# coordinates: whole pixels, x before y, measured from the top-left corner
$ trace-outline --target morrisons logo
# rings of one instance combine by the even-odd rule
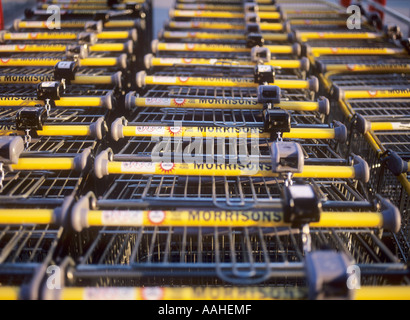
[[[46,82],[53,81],[54,77],[53,76],[39,75],[35,75],[31,76],[31,75],[26,76],[22,75],[8,75],[3,77],[3,82],[7,83],[14,82],[23,82],[21,83],[28,82],[36,82],[34,83],[41,82]]]
[[[271,223],[275,222],[277,223],[282,222],[282,215],[278,212],[264,212],[260,211],[246,212],[224,212],[202,211],[197,212],[190,212],[189,217],[189,222],[203,222],[201,221],[210,222],[210,221],[217,222],[240,222],[247,223],[245,222],[266,223]]]

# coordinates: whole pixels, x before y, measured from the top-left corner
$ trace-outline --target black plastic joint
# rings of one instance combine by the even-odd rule
[[[309,59],[305,57],[302,57],[301,60],[301,70],[304,71],[310,71],[311,65]]]
[[[39,131],[43,130],[44,123],[47,119],[47,110],[42,107],[28,107],[22,109],[17,113],[16,120],[16,127],[18,131],[24,131],[28,130]]]
[[[384,25],[383,21],[379,13],[375,12],[371,12],[373,13],[369,13],[367,16],[368,19],[370,24],[374,26],[376,28],[380,30],[382,30]]]
[[[277,142],[272,144],[271,150],[272,158],[272,172],[279,174],[298,173],[302,173],[304,168],[304,156],[302,148],[300,144],[293,142]]]
[[[382,196],[377,196],[380,204],[381,206],[381,211],[383,218],[383,228],[391,232],[396,233],[400,232],[400,231],[402,224],[402,220],[400,210],[387,199],[380,197]]]
[[[77,155],[74,159],[74,171],[77,172],[82,172],[86,170],[90,165],[90,161],[92,152],[91,148],[87,148],[81,154]]]
[[[101,118],[100,118],[95,122],[90,125],[90,133],[91,137],[100,141],[103,139],[106,134],[108,130],[104,117],[103,117]]]
[[[79,68],[79,64],[78,60],[74,61],[61,61],[56,64],[54,72],[54,76],[55,80],[60,81],[64,79],[69,82],[74,81],[76,77],[76,73],[77,73]]]
[[[81,45],[93,45],[97,43],[98,39],[96,33],[84,32],[78,35],[78,43]]]
[[[403,160],[396,152],[390,151],[389,151],[386,158],[385,159],[385,163],[387,167],[395,176],[399,176],[408,172],[409,172],[409,166],[408,162]]]
[[[247,48],[251,48],[259,46],[259,47],[263,47],[265,42],[265,41],[262,34],[260,33],[251,33],[247,35],[247,39],[246,44]]]
[[[7,165],[17,164],[19,160],[20,156],[23,152],[25,148],[23,139],[20,137],[4,136],[0,138],[0,162]]]
[[[47,99],[55,101],[60,100],[61,97],[64,93],[65,89],[63,83],[59,81],[54,81],[52,82],[43,82],[38,85],[37,90],[37,94],[38,100],[47,100]]]
[[[258,3],[252,2],[248,2],[244,4],[244,12],[247,13],[255,13],[259,12],[259,8],[257,4]]]
[[[310,45],[306,44],[302,44],[301,47],[301,56],[304,57],[309,57],[312,52],[312,49]]]
[[[90,210],[92,210],[96,205],[97,199],[93,193],[89,193],[78,201],[76,203],[73,207],[71,214],[71,226],[74,231],[80,232],[89,227],[88,219],[87,218]]]
[[[88,57],[89,53],[89,47],[86,45],[71,45],[67,47],[66,54],[66,56],[69,60],[70,59],[77,57],[81,59],[84,59]]]
[[[260,16],[258,14],[252,13],[246,13],[245,16],[245,23],[247,24],[251,23],[255,23],[260,24],[261,22]]]
[[[348,136],[348,131],[346,126],[340,122],[338,121],[334,121],[333,123],[333,127],[335,131],[335,140],[340,143],[342,144],[346,143]]]
[[[316,61],[315,65],[316,69],[319,73],[323,74],[327,72],[327,68],[326,64],[320,61]]]
[[[275,74],[276,76],[275,70],[273,66],[267,65],[258,65],[255,67],[254,74],[254,79],[255,83],[262,85],[265,84],[273,84],[275,81]]]
[[[271,51],[267,48],[261,47],[255,46],[257,47],[253,47],[251,51],[251,58],[253,62],[260,63],[267,63],[271,61],[272,56]]]
[[[268,104],[276,105],[280,104],[281,100],[281,91],[280,87],[271,85],[262,85],[258,87],[258,103],[265,105]]]
[[[331,90],[331,95],[334,100],[339,101],[344,100],[345,96],[345,93],[343,89],[335,85],[334,85]]]
[[[364,183],[368,183],[370,179],[370,169],[368,164],[362,157],[358,156],[353,156],[355,175],[355,179]]]
[[[403,34],[399,26],[395,25],[390,26],[386,25],[387,26],[384,26],[383,30],[387,38],[391,39],[392,40],[400,40],[403,38]]]
[[[294,43],[292,46],[293,51],[293,55],[299,57],[302,55],[302,46],[298,43]]]
[[[333,251],[316,251],[318,252],[307,253],[305,263],[309,289],[309,300],[351,300],[353,297],[353,291],[348,289],[348,270],[351,265],[348,257],[344,253],[340,253]]]
[[[249,23],[247,24],[246,25],[246,34],[261,34],[261,29],[259,24],[255,23]]]
[[[309,85],[309,90],[315,92],[315,93],[319,92],[320,88],[320,84],[318,78],[313,76],[308,79]]]
[[[363,117],[362,115],[356,114],[353,120],[355,125],[355,128],[359,133],[364,135],[365,134],[371,131],[371,122],[370,122]]]
[[[285,133],[291,131],[291,115],[287,111],[279,109],[264,109],[265,127],[265,132],[271,133],[271,138],[276,139],[279,133]]]
[[[103,30],[104,26],[102,21],[90,21],[86,23],[84,29],[86,32],[101,33]]]
[[[283,194],[284,222],[290,224],[294,228],[300,228],[306,225],[319,222],[321,217],[322,205],[316,191],[312,185],[294,185],[290,186],[284,187]]]
[[[329,115],[330,113],[330,103],[329,99],[328,99],[324,97],[319,97],[318,102],[318,109],[320,114]]]

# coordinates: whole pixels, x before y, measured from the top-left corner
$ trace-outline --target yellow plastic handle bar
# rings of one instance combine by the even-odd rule
[[[263,110],[263,105],[257,103],[257,100],[253,99],[180,99],[158,98],[143,98],[135,97],[135,95],[130,94],[127,99],[128,103],[127,108],[131,109],[135,107],[172,108],[185,108],[208,109],[234,109],[257,110]],[[319,102],[284,101],[275,106],[284,110],[295,111],[316,112],[327,113],[327,101]]]

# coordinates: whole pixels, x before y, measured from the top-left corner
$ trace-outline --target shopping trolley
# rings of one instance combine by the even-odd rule
[[[97,143],[91,140],[75,138],[55,139],[50,137],[40,139],[31,145],[29,149],[25,149],[24,140],[19,137],[4,137],[0,137],[2,154],[1,161],[1,185],[0,196],[1,202],[0,211],[4,214],[1,222],[0,233],[0,295],[1,299],[38,299],[38,289],[42,281],[36,276],[38,272],[46,273],[49,267],[57,264],[55,258],[59,243],[63,236],[63,226],[73,200],[83,187],[87,178],[86,170]],[[40,213],[53,212],[57,220],[53,222],[30,215],[30,212]],[[16,219],[28,222],[16,223]],[[10,290],[11,286],[19,289]]]

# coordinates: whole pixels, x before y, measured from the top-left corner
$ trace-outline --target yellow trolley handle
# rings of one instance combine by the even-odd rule
[[[237,60],[239,61],[224,59],[207,59],[185,58],[155,58],[153,54],[148,54],[144,57],[144,61],[146,69],[156,68],[161,67],[171,67],[175,66],[180,65],[185,67],[190,66],[194,67],[199,66],[204,66],[215,67],[222,66],[236,68],[245,68],[254,69],[257,64],[258,63],[244,60]],[[300,60],[273,60],[264,64],[269,65],[275,68],[286,69],[300,69],[304,71],[310,71],[310,61],[305,57]]]
[[[134,42],[131,40],[125,43],[105,43],[97,44],[90,46],[90,52],[124,52],[122,53],[132,54],[134,51]]]
[[[282,227],[291,228],[291,224],[285,222],[283,212],[267,211],[171,211],[103,211],[91,210],[87,208],[89,198],[82,198],[73,209],[71,220],[73,229],[78,232],[94,227],[222,227],[244,228],[255,227],[278,228]],[[400,214],[396,211],[387,211],[382,212],[322,212],[320,222],[310,224],[310,227],[317,229],[340,228],[384,229],[396,232],[401,226],[392,224],[400,221]],[[0,209],[0,225],[62,225],[61,213],[59,209],[54,210],[28,209],[21,210],[17,209]]]
[[[109,91],[105,96],[101,97],[91,97],[87,96],[81,97],[63,97],[59,100],[53,101],[55,107],[62,108],[77,108],[81,107],[88,108],[102,108],[112,110],[116,105],[113,91]],[[19,108],[26,107],[45,106],[45,102],[31,97],[0,97],[0,107],[12,107]]]
[[[306,32],[296,31],[295,34],[297,41],[303,42],[307,42],[313,40],[333,40],[344,39],[359,40],[380,39],[385,38],[383,34],[374,33],[366,32],[359,32],[355,33],[349,32]]]
[[[392,98],[390,99],[399,98],[410,98],[410,88],[384,90],[382,89],[376,89],[370,88],[366,90],[346,90],[335,85],[332,89],[333,97],[339,101],[341,100],[362,99],[381,99]]]
[[[61,59],[49,58],[28,58],[0,58],[0,68],[5,67],[28,67],[26,66],[35,67],[55,67],[56,64],[62,61]],[[123,54],[116,58],[109,58],[111,57],[103,58],[87,58],[78,60],[81,67],[116,67],[120,68],[124,70],[127,68],[127,54]]]
[[[171,29],[175,29],[184,30],[182,29],[191,30],[215,30],[222,31],[220,30],[229,31],[245,31],[245,26],[242,24],[223,22],[218,22],[214,21],[210,22],[190,21],[187,22],[183,21],[170,21],[167,26]],[[277,23],[261,22],[260,25],[261,31],[272,31],[290,33],[291,31],[291,27],[289,23]]]
[[[111,161],[113,157],[111,150],[106,150],[99,155],[95,162],[95,174],[98,179],[111,175],[150,175],[173,176],[193,176],[216,177],[243,177],[266,178],[280,178],[280,174],[274,173],[271,165],[265,164],[251,164],[247,166],[226,164],[187,164],[165,163],[119,162]],[[361,158],[356,156],[354,166],[305,166],[302,173],[298,173],[294,175],[295,178],[316,179],[353,179],[368,182],[370,178],[370,170],[368,164]]]
[[[293,26],[316,26],[320,25],[339,26],[346,26],[346,19],[337,19],[333,20],[319,19],[305,19],[294,17],[296,18],[289,19],[289,23]]]
[[[263,128],[227,128],[205,127],[167,127],[155,126],[157,127],[132,126],[124,125],[124,119],[117,119],[112,125],[111,130],[113,141],[118,141],[126,137],[150,137],[155,138],[162,137],[175,138],[173,137],[196,138],[222,138],[226,139],[230,138],[239,139],[271,139],[271,133],[265,132]],[[313,139],[336,140],[343,144],[347,139],[347,131],[346,127],[340,124],[340,127],[330,128],[292,128],[290,132],[282,134],[284,139]]]
[[[376,55],[374,56],[381,55],[408,55],[408,53],[405,49],[395,48],[377,48],[355,47],[312,47],[308,45],[305,45],[303,50],[305,54],[309,56],[313,55],[315,57],[319,57],[325,55]]]
[[[163,51],[179,52],[183,52],[187,53],[192,52],[209,52],[222,53],[220,52],[229,53],[251,53],[251,49],[245,46],[241,45],[232,45],[210,44],[181,43],[165,43],[154,40],[152,43],[152,52],[156,54]],[[293,45],[270,45],[264,46],[274,54],[282,54],[300,56],[301,52],[301,47],[297,43]]]
[[[75,41],[79,39],[79,34],[71,32],[50,32],[28,33],[15,33],[4,31],[0,32],[0,42],[3,43],[7,41],[40,41],[49,40],[53,41],[60,40],[71,40]],[[138,37],[136,29],[131,30],[133,31],[106,31],[98,33],[96,35],[97,40],[128,40],[137,41]]]
[[[177,10],[171,9],[169,13],[170,18],[200,18],[223,19],[244,19],[246,14],[238,12],[214,11],[205,11],[197,10],[199,11],[191,10]],[[258,15],[262,20],[281,20],[283,15],[279,12],[259,12]]]
[[[176,39],[179,40],[191,39],[196,40],[246,40],[247,36],[243,34],[223,33],[196,32],[167,31],[162,31],[159,35],[159,39],[174,40]],[[285,42],[289,40],[290,35],[283,33],[265,33],[263,36],[264,39],[268,41]]]
[[[329,64],[317,63],[317,67],[321,73],[333,72],[348,73],[360,72],[369,73],[410,73],[410,64],[405,63],[401,64],[400,63],[384,64]]]
[[[293,226],[286,222],[281,203],[273,204],[272,209],[266,210],[237,211],[205,210],[171,211],[151,211],[93,210],[90,206],[90,202],[96,197],[91,193],[78,201],[73,208],[71,218],[71,223],[74,230],[80,232],[91,227],[231,227],[238,228],[261,227],[283,227],[292,228]],[[321,212],[319,221],[309,224],[313,228],[382,228],[397,233],[401,227],[401,218],[399,210],[392,205],[388,200],[383,199],[381,212]],[[13,213],[8,210],[0,210],[0,223],[8,223],[14,219]],[[26,213],[22,212],[23,217],[30,219],[31,214],[35,214],[35,210]],[[50,212],[45,212],[37,215],[49,217]],[[19,218],[13,223],[18,224]]]
[[[373,132],[378,131],[410,131],[410,122],[387,121],[383,122],[369,121],[364,117],[362,115],[356,114],[356,124],[355,126],[359,133],[363,134],[363,135],[373,131]]]
[[[97,140],[102,140],[104,135],[104,130],[106,126],[104,118],[100,118],[94,123],[90,125],[55,125],[49,126],[45,125],[42,130],[36,131],[37,136],[46,136],[51,137],[58,136],[56,137],[65,136],[72,137],[70,136],[81,137],[91,137]],[[0,136],[17,135],[21,136],[25,136],[25,132],[19,131],[16,130],[15,126],[10,126],[15,128],[12,128],[10,130],[0,129]]]
[[[55,22],[41,21],[23,21],[19,19],[14,21],[14,30],[18,31],[28,29],[35,29],[44,30],[55,29]],[[119,29],[124,28],[122,29],[138,28],[139,24],[138,20],[112,20],[104,24],[104,28],[109,29]],[[61,27],[64,31],[64,29],[83,29],[92,22],[90,21],[74,20],[72,21],[61,21]]]
[[[160,76],[147,76],[146,71],[142,71],[137,74],[137,84],[139,88],[143,88],[147,86],[162,85],[187,86],[223,87],[252,88],[256,88],[260,85],[253,80],[255,79],[247,78],[206,78],[182,77]],[[271,85],[275,85],[283,89],[308,90],[315,92],[319,92],[319,81],[315,76],[307,80],[282,80],[278,79]]]
[[[259,104],[256,99],[251,99],[241,98],[237,99],[233,98],[219,99],[206,98],[198,99],[181,99],[159,98],[140,98],[134,91],[126,95],[125,105],[128,110],[132,110],[135,108],[143,108],[147,107],[152,108],[168,108],[187,109],[191,108],[200,109],[228,109],[251,110],[263,110],[263,104]],[[328,99],[324,98],[319,98],[317,102],[309,101],[283,101],[279,104],[275,106],[285,110],[294,111],[317,112],[327,115],[330,113],[330,103]]]
[[[114,74],[106,76],[98,76],[76,75],[74,80],[69,82],[73,84],[82,85],[112,85],[116,87],[122,87],[122,72],[118,72]],[[40,74],[30,75],[15,74],[9,75],[0,76],[0,84],[38,84],[44,82],[49,82],[54,81],[54,75],[50,75]]]
[[[92,150],[89,148],[74,158],[47,158],[46,162],[44,158],[20,158],[17,164],[11,165],[9,169],[12,171],[70,171],[81,172],[85,170],[89,162]]]
[[[235,287],[231,288],[215,287],[186,287],[182,288],[158,287],[133,288],[129,287],[93,288],[69,287],[58,290],[50,290],[45,288],[43,295],[43,300],[72,300],[76,301],[80,300],[100,300],[104,301],[117,299],[133,301],[155,300],[170,301],[193,301],[197,300],[202,301],[211,301],[226,300],[237,301],[246,300],[250,301],[271,300],[305,300],[309,299],[309,289],[300,287],[266,287]],[[410,287],[406,286],[384,286],[380,287],[363,287],[352,292],[352,300],[410,300]],[[8,292],[11,298],[18,296],[19,288],[3,288],[4,292]]]
[[[104,0],[91,0],[93,1],[85,0],[50,0],[47,2],[54,4],[62,4],[60,3],[67,4],[89,4],[90,2],[94,4],[98,4],[102,5],[102,4],[106,5],[108,1]],[[125,4],[129,3],[136,4],[142,4],[146,2],[146,0],[119,0],[118,3],[121,4]]]
[[[238,12],[236,11],[243,12],[244,10],[244,6],[239,4],[194,4],[196,3],[189,4],[177,3],[175,7],[177,11],[178,10],[186,10],[197,11],[201,10],[206,11],[231,11]],[[277,7],[274,5],[258,5],[256,10],[260,12],[273,12],[277,11]]]

